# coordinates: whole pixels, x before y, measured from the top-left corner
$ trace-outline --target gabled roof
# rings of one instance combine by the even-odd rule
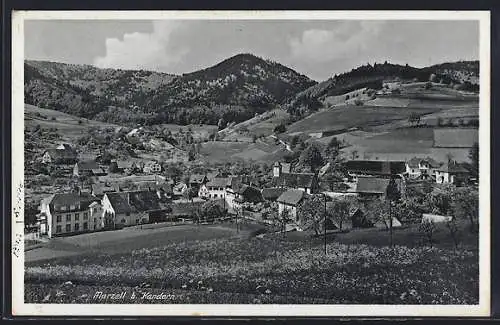
[[[189,183],[201,184],[206,181],[206,176],[201,174],[193,174],[190,176]]]
[[[275,201],[273,200],[275,200],[288,189],[280,187],[275,187],[273,188],[266,188],[262,190],[262,195],[265,200]]]
[[[444,164],[437,170],[441,172],[454,173],[469,173],[469,171],[465,168],[459,164],[455,163],[447,163],[449,164]]]
[[[107,196],[116,214],[135,212],[144,212],[149,211],[160,210],[163,208],[160,204],[159,199],[155,193],[150,191],[130,191],[128,192],[122,192],[106,193],[106,197]]]
[[[438,168],[441,164],[433,159],[429,157],[423,158],[419,158],[415,157],[413,158],[412,158],[407,162],[410,168],[418,168],[420,163],[425,162],[429,164],[432,168]]]
[[[79,170],[89,170],[87,171],[95,170],[99,170],[100,168],[96,161],[81,161],[77,163],[77,165]]]
[[[305,196],[305,192],[301,190],[291,189],[289,189],[278,197],[277,201],[284,204],[296,206],[304,197]]]
[[[69,207],[72,205],[76,206],[80,206],[81,210],[85,209],[94,201],[99,200],[88,193],[56,193],[50,198],[49,204],[53,207],[57,207],[64,206]]]
[[[54,159],[76,159],[77,157],[77,155],[75,151],[71,149],[72,150],[64,149],[49,149],[45,151]]]
[[[105,196],[107,196],[110,203],[114,210],[116,214],[130,213],[133,210],[128,202],[128,192],[114,192],[112,193],[106,193]]]
[[[355,173],[363,173],[377,175],[388,175],[401,174],[406,171],[406,163],[403,161],[385,161],[363,160],[351,160],[346,162],[346,167],[348,172]]]
[[[247,185],[243,185],[238,189],[238,194],[242,196],[244,201],[247,201],[255,203],[262,201],[262,195],[260,190],[252,186]]]
[[[135,164],[133,161],[131,161],[117,160],[116,163],[118,168],[122,169],[133,168]]]
[[[274,184],[278,186],[292,187],[307,188],[311,188],[315,181],[316,176],[312,173],[282,173],[279,177],[274,178]]]
[[[230,185],[230,178],[220,178],[218,177],[213,179],[206,184],[207,187],[224,187],[228,186],[229,183]]]

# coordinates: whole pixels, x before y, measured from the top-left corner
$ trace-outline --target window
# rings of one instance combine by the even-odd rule
[[[94,208],[94,213],[97,213],[98,209],[99,208]]]
[[[56,217],[56,221],[59,222],[63,221],[62,220],[62,216],[61,215],[57,215]]]
[[[66,232],[71,232],[71,224],[66,224]]]
[[[130,212],[126,212],[126,216],[130,216]]]
[[[80,225],[81,224],[77,223],[75,225],[75,231],[79,231]]]
[[[79,213],[75,213],[75,221],[79,221]]]
[[[57,225],[56,228],[56,233],[58,233],[62,232],[62,226],[61,225]]]
[[[71,214],[67,214],[66,216],[66,220],[69,221],[71,221]]]
[[[125,224],[126,223],[126,219],[123,218],[121,221],[122,224]]]
[[[83,218],[84,220],[88,220],[88,213],[86,212],[83,213]]]
[[[88,230],[88,224],[89,223],[85,222],[83,224],[83,230]]]

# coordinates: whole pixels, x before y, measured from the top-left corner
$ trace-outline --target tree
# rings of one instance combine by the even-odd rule
[[[311,144],[300,154],[299,161],[299,165],[303,166],[304,167],[309,167],[312,172],[314,172],[323,165],[323,158],[320,151],[316,145],[315,144]]]
[[[412,125],[417,124],[417,126],[420,122],[420,117],[416,112],[412,112],[408,118],[409,123]]]
[[[208,202],[204,203],[201,209],[201,217],[206,221],[210,221],[212,222],[217,219],[225,216],[225,210],[216,202],[218,201],[206,201]]]
[[[196,150],[194,145],[191,145],[189,150],[188,153],[188,161],[192,161],[195,160],[196,154]]]
[[[350,200],[346,198],[343,198],[339,199],[333,200],[331,210],[330,208],[329,214],[333,220],[337,223],[340,231],[342,231],[344,222],[348,220],[350,215],[350,209],[352,204],[351,200]]]
[[[458,219],[464,219],[469,221],[470,225],[470,231],[473,232],[477,231],[478,227],[479,207],[479,194],[477,190],[469,188],[463,187],[465,188],[457,188],[453,196],[453,200],[451,204],[451,208],[453,212],[454,217]]]
[[[297,209],[297,215],[300,216],[300,221],[305,229],[310,229],[314,230],[315,234],[318,235],[321,233],[325,216],[325,202],[323,197],[319,195],[314,195],[305,198],[299,205]]]
[[[281,123],[274,128],[274,133],[280,134],[278,133],[284,133],[286,131],[286,127],[285,124]]]
[[[386,198],[388,202],[389,206],[389,221],[390,241],[390,245],[392,248],[393,244],[393,222],[392,207],[393,203],[394,203],[400,200],[401,196],[401,194],[395,181],[395,177],[391,177],[391,178],[388,185],[386,189]]]
[[[471,166],[474,174],[477,178],[479,171],[479,147],[478,142],[474,142],[473,146],[472,147],[469,152],[469,158],[471,161]]]
[[[341,145],[341,142],[335,137],[333,137],[328,144],[325,150],[325,156],[330,162],[334,162],[336,159],[339,153]]]
[[[433,247],[433,241],[434,235],[437,231],[438,230],[434,222],[430,221],[431,222],[425,222],[420,224],[419,226],[419,230],[426,238],[431,248]]]

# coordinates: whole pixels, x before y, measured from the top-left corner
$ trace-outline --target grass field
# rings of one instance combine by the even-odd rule
[[[215,226],[183,226],[150,230],[143,235],[131,237],[117,230],[116,234],[96,233],[91,241],[95,251],[85,249],[84,237],[60,238],[86,252],[78,255],[54,257],[49,261],[33,261],[26,264],[25,279],[25,302],[106,303],[278,303],[363,304],[473,304],[478,302],[478,265],[477,242],[473,236],[462,232],[461,246],[454,250],[443,228],[436,236],[434,247],[422,246],[421,238],[413,227],[395,230],[394,241],[397,246],[389,249],[387,231],[373,229],[329,236],[326,256],[323,251],[323,238],[310,238],[307,233],[300,232],[256,238],[249,235],[253,228],[249,225],[237,234],[233,225]],[[92,299],[97,291],[108,292],[127,292],[126,299],[120,301]],[[143,299],[143,293],[168,295],[168,301]],[[137,298],[130,299],[132,292]],[[101,251],[97,247],[107,247]],[[152,235],[155,231],[160,235]]]
[[[281,146],[269,143],[258,140],[256,143],[236,142],[226,142],[224,141],[208,142],[202,144],[200,152],[203,156],[203,159],[212,162],[224,162],[236,160],[245,160],[247,161],[252,160],[262,162],[273,162],[283,157],[288,152]]]
[[[55,128],[62,137],[67,141],[71,141],[86,134],[89,129],[93,127],[102,128],[114,128],[119,127],[118,125],[80,118],[76,116],[57,111],[55,110],[40,108],[36,106],[25,104],[24,118],[25,122],[25,127],[32,127],[39,125],[43,128]]]
[[[288,127],[288,133],[297,132],[302,132],[306,133],[327,130],[333,127],[341,127],[348,128],[355,127],[362,128],[389,123],[393,121],[403,120],[407,120],[411,113],[415,113],[422,115],[438,112],[439,108],[414,108],[386,107],[364,106],[347,106],[345,107],[340,107],[328,110],[323,110],[293,124]]]

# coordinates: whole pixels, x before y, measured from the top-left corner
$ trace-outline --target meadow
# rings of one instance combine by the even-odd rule
[[[396,230],[401,233],[394,248],[387,247],[387,231],[376,230],[353,239],[348,233],[329,237],[326,256],[323,250],[323,240],[304,233],[294,233],[265,236],[261,238],[250,236],[244,230],[229,236],[199,239],[184,228],[185,239],[153,247],[136,248],[127,252],[95,252],[91,254],[76,256],[63,256],[46,261],[27,263],[25,271],[25,302],[104,303],[290,303],[349,304],[474,304],[478,302],[478,251],[474,241],[467,242],[455,249],[444,244],[450,241],[443,235],[432,248],[425,245],[405,245],[404,239],[414,228]],[[96,301],[92,299],[96,291],[109,292],[126,291],[128,298],[134,292],[137,300],[115,301],[109,299]],[[170,301],[153,301],[139,299],[144,292],[170,295]],[[370,238],[378,243],[363,244],[364,238]],[[349,237],[356,243],[348,242]]]

